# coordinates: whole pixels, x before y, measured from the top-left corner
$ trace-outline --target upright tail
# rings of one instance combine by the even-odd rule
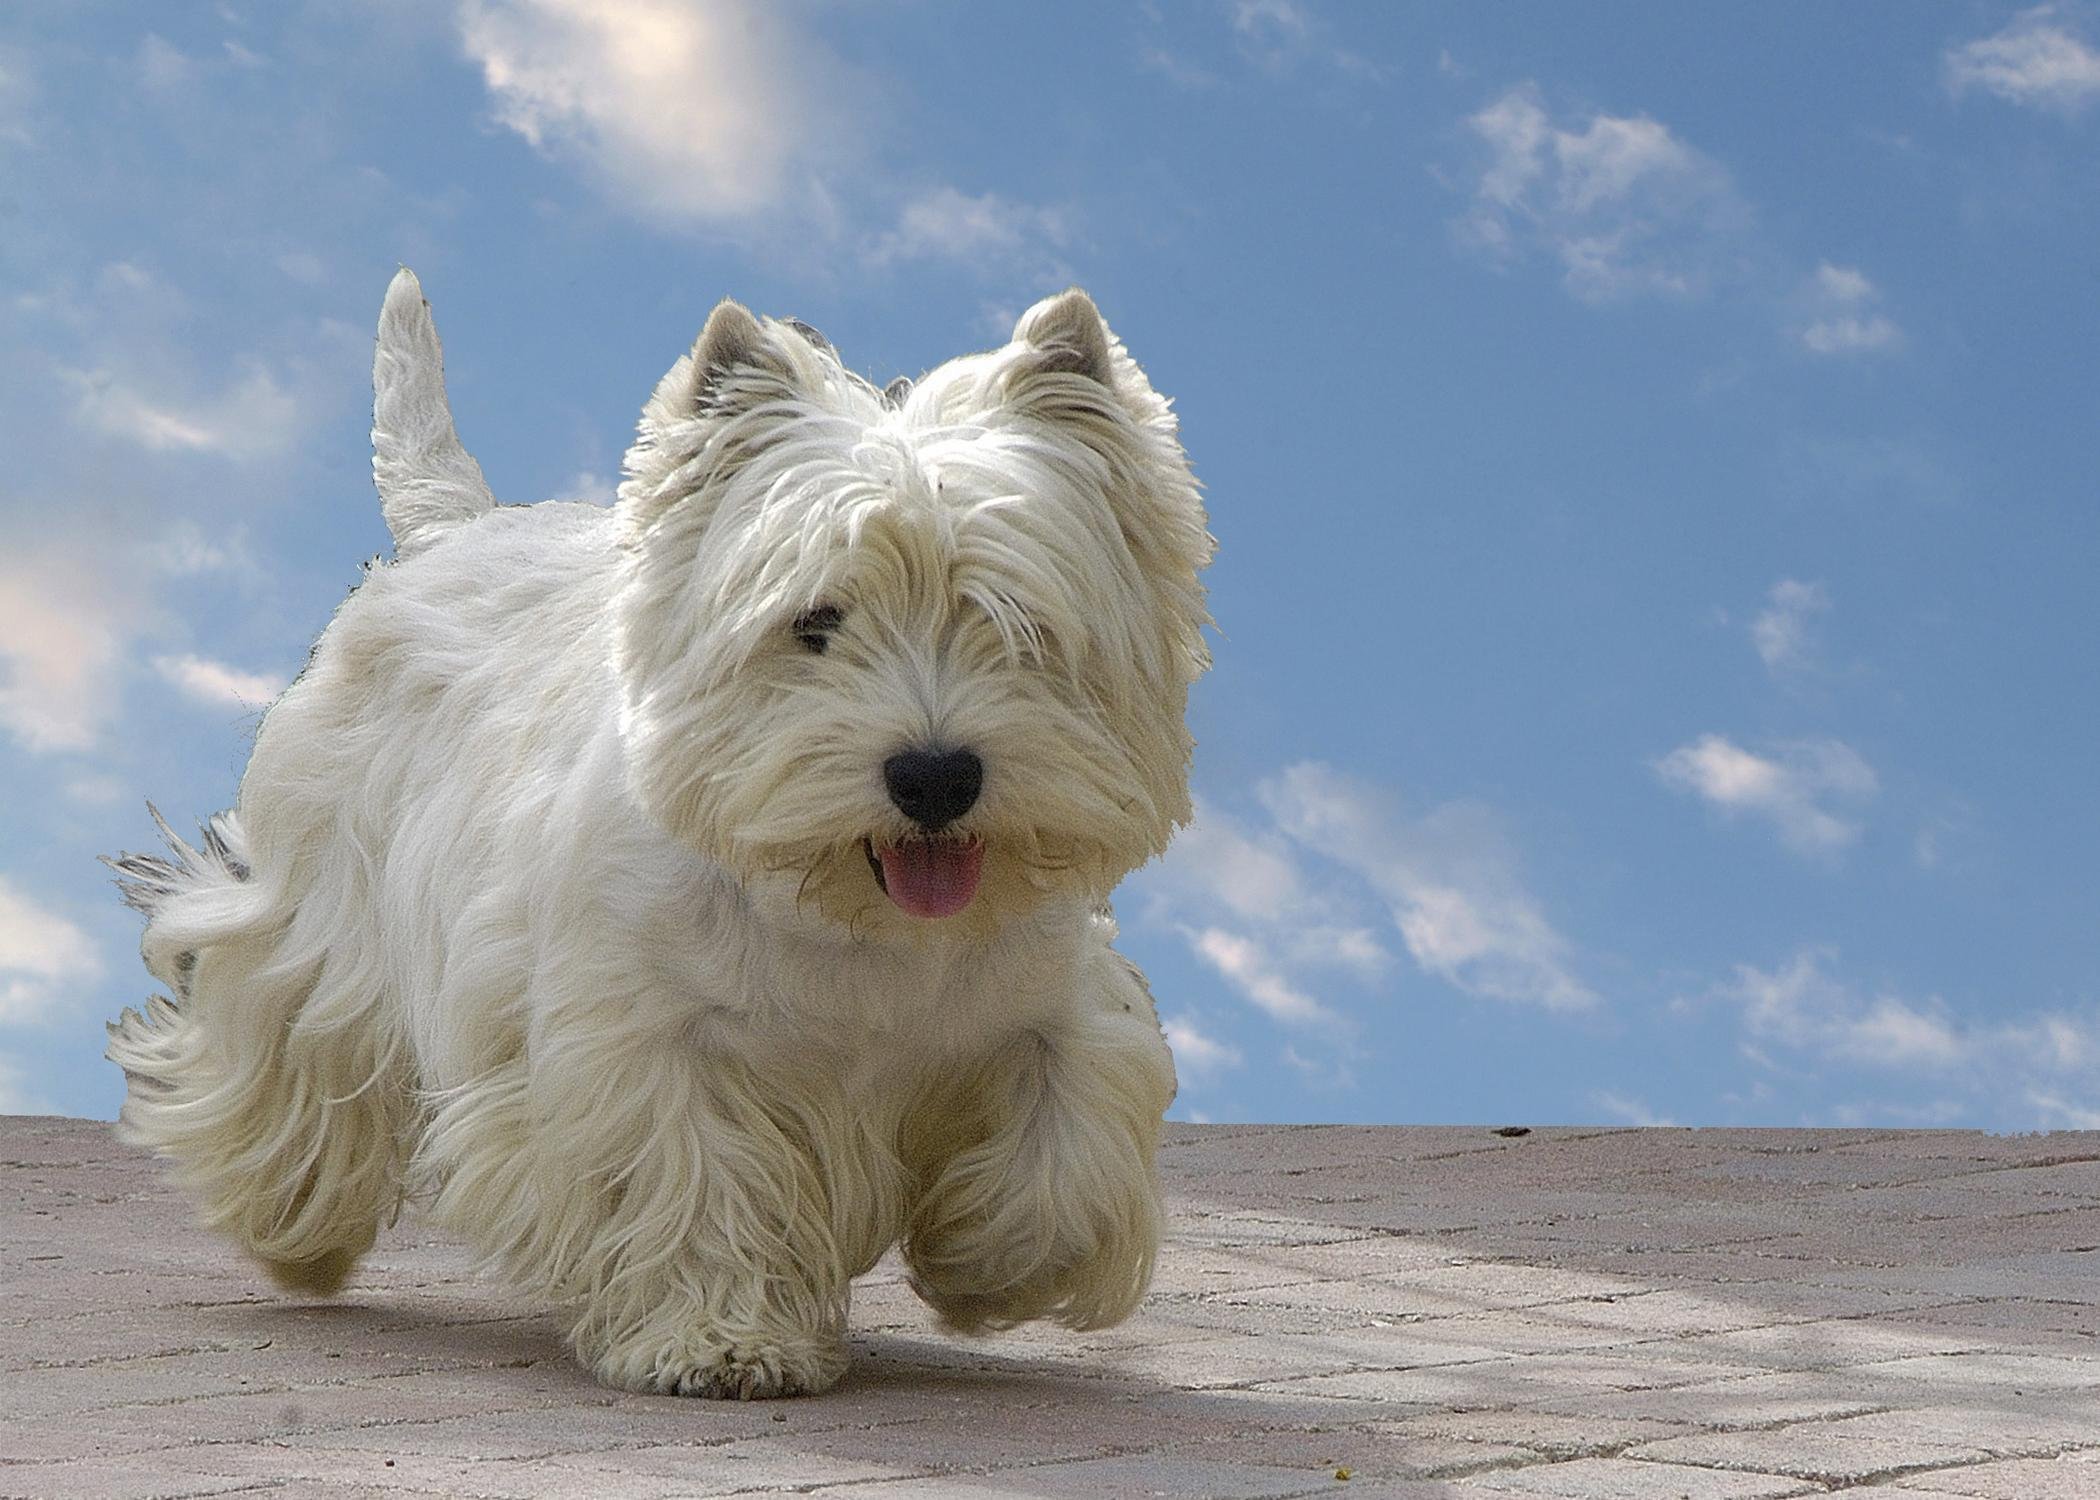
[[[390,284],[380,316],[374,368],[373,472],[385,519],[394,539],[396,558],[412,557],[451,529],[491,509],[496,504],[477,462],[462,448],[454,428],[443,380],[441,345],[415,274],[403,267]]]

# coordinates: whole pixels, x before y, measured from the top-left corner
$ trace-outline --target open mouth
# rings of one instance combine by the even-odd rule
[[[928,838],[881,844],[864,838],[863,848],[877,882],[895,906],[912,917],[926,919],[949,917],[963,911],[973,899],[981,881],[984,846],[979,838],[962,839]]]

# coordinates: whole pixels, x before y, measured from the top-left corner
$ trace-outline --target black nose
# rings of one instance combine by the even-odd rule
[[[976,803],[982,786],[982,763],[978,756],[969,750],[936,751],[914,750],[895,754],[883,763],[884,783],[895,806],[928,832],[936,832],[969,810]]]

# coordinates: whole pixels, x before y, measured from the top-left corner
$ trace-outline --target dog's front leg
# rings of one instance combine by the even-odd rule
[[[1091,987],[1067,1023],[1020,1038],[968,1079],[964,1096],[934,1105],[974,1124],[966,1137],[936,1144],[924,1168],[931,1179],[913,1211],[905,1249],[914,1287],[952,1329],[973,1333],[1048,1317],[1074,1329],[1103,1328],[1132,1312],[1148,1284],[1160,1237],[1161,1210],[1154,1158],[1163,1114],[1175,1091],[1172,1063],[1141,979],[1129,964],[1104,950],[1090,971]]]
[[[762,1095],[741,1066],[662,1057],[616,1105],[601,1088],[597,1097],[627,1111],[624,1132],[605,1113],[576,1123],[585,1140],[624,1134],[619,1165],[592,1187],[599,1218],[575,1282],[585,1301],[572,1335],[579,1354],[602,1382],[628,1390],[737,1399],[812,1394],[833,1385],[848,1363],[843,1337],[848,1279],[831,1225],[825,1185],[810,1156],[824,1144],[810,1139],[791,1102]]]

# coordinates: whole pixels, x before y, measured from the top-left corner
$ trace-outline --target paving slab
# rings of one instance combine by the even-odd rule
[[[824,1397],[744,1405],[625,1395],[595,1386],[565,1355],[558,1311],[518,1302],[472,1274],[464,1248],[410,1221],[387,1234],[334,1302],[281,1299],[229,1248],[196,1228],[157,1166],[95,1122],[0,1116],[0,1497],[817,1495],[852,1500],[1158,1496],[1168,1500],[1493,1500],[1772,1500],[1845,1491],[1994,1500],[2100,1500],[2100,1131],[2002,1137],[1956,1132],[1173,1126],[1161,1157],[1171,1222],[1152,1296],[1128,1324],[1085,1336],[1036,1327],[977,1341],[942,1335],[888,1261],[856,1290],[853,1371]]]

